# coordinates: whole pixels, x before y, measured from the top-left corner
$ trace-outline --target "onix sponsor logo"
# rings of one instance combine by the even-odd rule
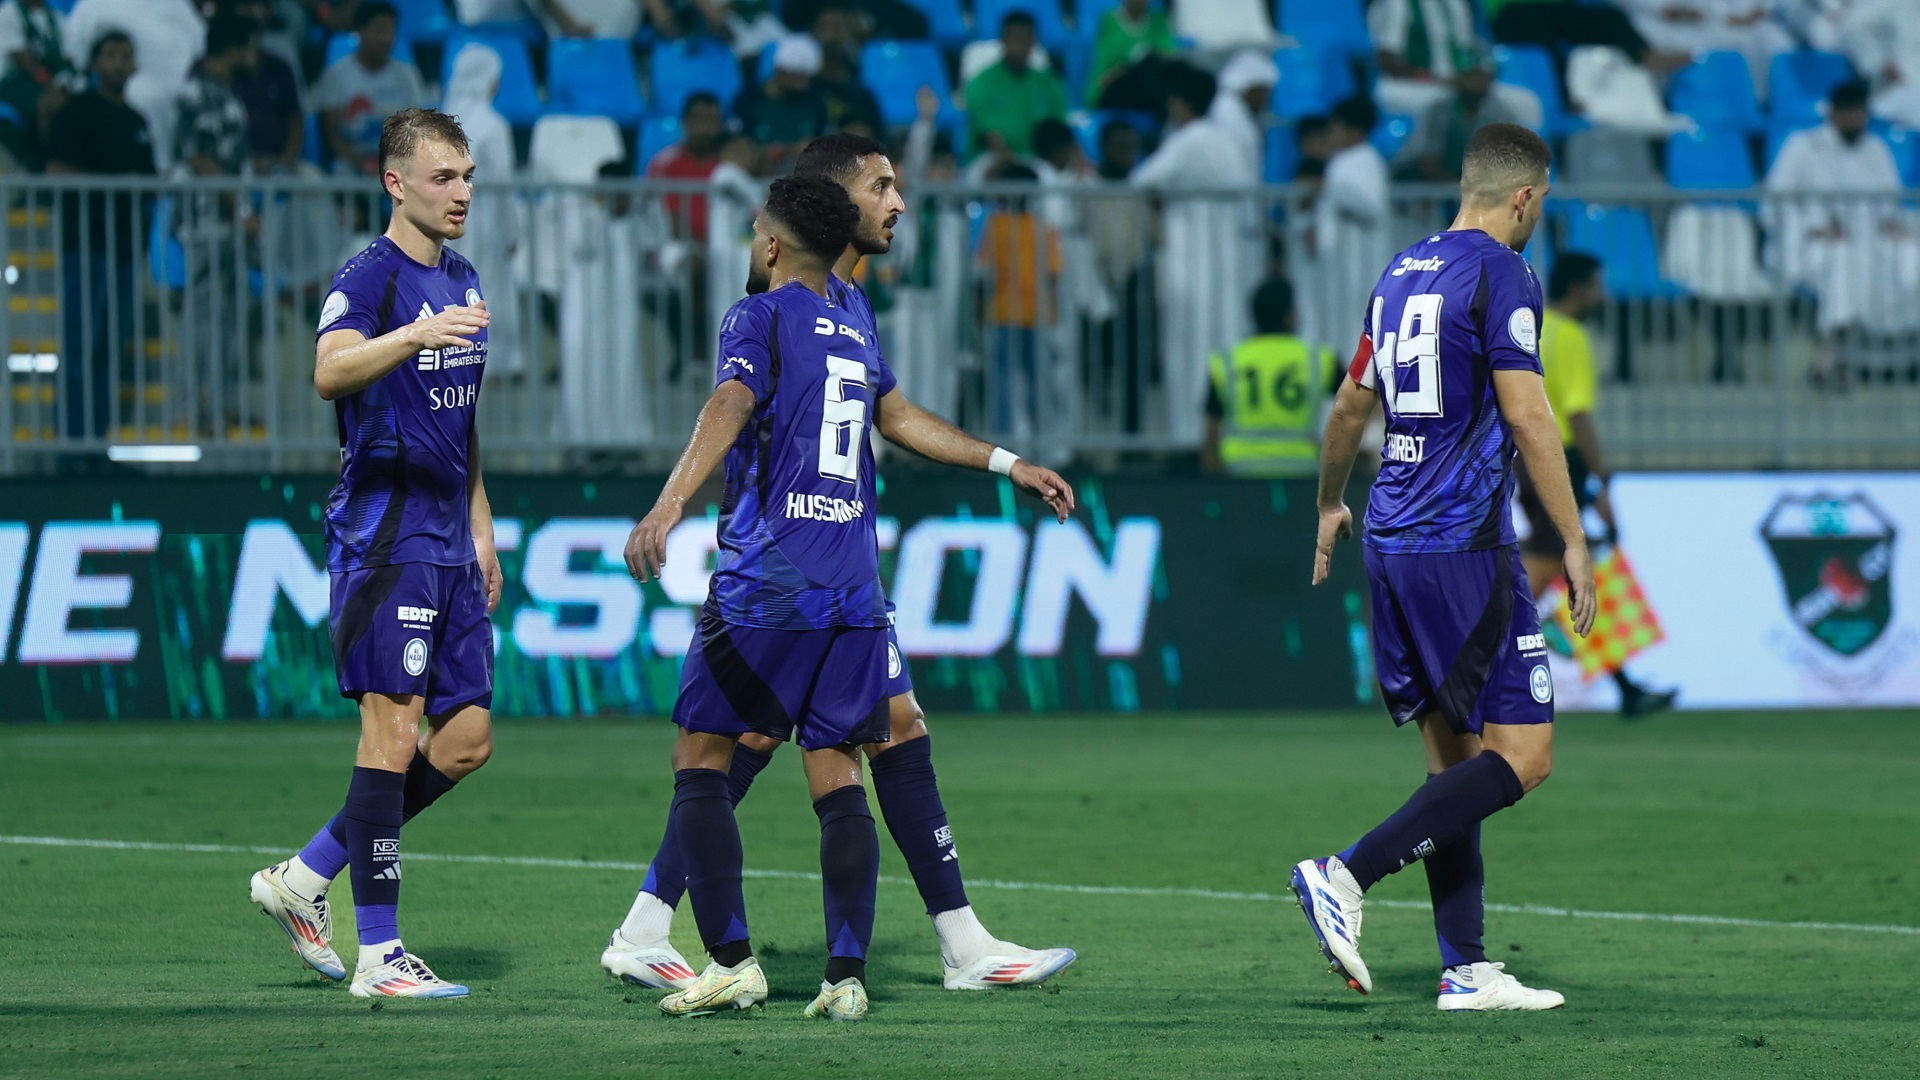
[[[1403,257],[1399,265],[1392,271],[1390,276],[1398,277],[1411,273],[1438,272],[1446,261],[1436,257],[1420,259],[1409,257]]]

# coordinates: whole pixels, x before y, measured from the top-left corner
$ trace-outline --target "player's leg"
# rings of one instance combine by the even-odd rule
[[[1442,970],[1442,994],[1446,992],[1447,972],[1487,961],[1484,951],[1484,865],[1480,849],[1480,827],[1478,822],[1460,839],[1438,848],[1423,861],[1427,876]],[[1427,759],[1428,781],[1480,752],[1482,742],[1476,735],[1455,733],[1436,712],[1419,718]]]
[[[849,746],[804,750],[803,758],[813,805],[821,827],[820,859],[828,957],[819,995],[806,1011],[807,1015],[848,1022],[862,1019],[869,1010],[865,987],[867,952],[871,942],[876,907],[879,854],[877,829],[861,781],[859,752]]]
[[[1069,948],[1034,950],[996,938],[984,927],[969,903],[963,883],[957,851],[932,762],[932,742],[897,646],[889,635],[889,742],[868,745],[873,788],[892,839],[905,859],[936,931],[942,953],[944,986],[955,990],[1038,984],[1071,964],[1077,955]]]
[[[693,907],[698,930],[711,962],[693,983],[661,1000],[662,1011],[674,1016],[700,1016],[730,1009],[745,1009],[766,999],[766,983],[752,952],[742,885],[743,858],[739,833],[727,787],[727,772],[737,736],[681,729],[673,751],[675,795],[670,817],[671,840],[685,857],[687,891]]]
[[[679,989],[690,983],[695,973],[669,941],[672,917],[685,891],[686,866],[684,858],[674,841],[670,822],[653,857],[649,860],[645,877],[625,919],[611,936],[602,956],[602,966],[611,977],[657,989]],[[747,732],[736,744],[728,774],[729,797],[736,807],[745,796],[758,774],[765,768],[783,741],[757,732]]]

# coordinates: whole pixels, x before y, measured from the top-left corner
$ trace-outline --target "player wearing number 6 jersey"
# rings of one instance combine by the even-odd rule
[[[870,322],[837,301],[832,268],[853,237],[860,215],[840,184],[818,177],[790,177],[774,182],[755,226],[753,271],[767,287],[735,305],[722,324],[715,390],[654,509],[635,527],[626,551],[630,571],[641,581],[660,572],[667,538],[691,496],[725,455],[726,480],[719,529],[720,559],[683,672],[673,720],[681,729],[674,748],[675,792],[668,837],[681,857],[699,931],[712,961],[698,979],[660,1002],[669,1015],[692,1016],[751,1006],[765,998],[766,982],[753,958],[741,885],[741,847],[727,781],[736,742],[749,733],[798,742],[822,830],[821,857],[828,957],[822,988],[808,1015],[855,1021],[866,1014],[865,955],[871,936],[878,868],[877,834],[860,779],[859,748],[888,739],[886,601],[879,579],[873,458],[867,432],[888,410],[909,411],[877,347]],[[1010,455],[944,425],[944,435],[916,445],[935,459],[1009,471]],[[1072,492],[1056,475],[1039,470],[1032,484],[1063,520],[1071,508]]]
[[[1510,521],[1514,451],[1523,454],[1554,526],[1566,542],[1565,562],[1576,628],[1584,636],[1594,615],[1592,571],[1537,353],[1541,290],[1521,253],[1537,223],[1548,187],[1549,149],[1537,135],[1516,125],[1493,124],[1474,133],[1464,159],[1461,211],[1449,231],[1425,239],[1397,256],[1375,285],[1357,355],[1337,396],[1323,446],[1314,584],[1326,579],[1335,541],[1352,531],[1344,491],[1361,435],[1377,399],[1386,407],[1387,437],[1366,512],[1364,554],[1372,597],[1376,660],[1384,700],[1396,724],[1418,723],[1425,745],[1429,779],[1406,804],[1341,854],[1299,862],[1290,883],[1332,969],[1364,995],[1372,980],[1359,954],[1362,896],[1374,883],[1416,861],[1425,861],[1443,970],[1437,1006],[1444,1011],[1556,1008],[1565,1001],[1559,993],[1526,988],[1485,957],[1480,822],[1543,783],[1551,769],[1553,690],[1544,644]]]

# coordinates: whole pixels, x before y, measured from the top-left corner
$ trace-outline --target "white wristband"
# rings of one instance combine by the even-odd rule
[[[1003,448],[995,447],[991,452],[987,466],[990,471],[1003,476],[1009,476],[1014,464],[1021,459],[1017,455]]]

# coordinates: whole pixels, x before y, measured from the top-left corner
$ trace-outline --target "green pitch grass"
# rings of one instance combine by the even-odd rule
[[[1433,1007],[1437,963],[1419,868],[1379,885],[1365,934],[1377,992],[1363,1000],[1323,970],[1300,914],[1280,898],[1154,894],[1153,889],[1282,894],[1291,862],[1337,849],[1398,804],[1422,775],[1417,738],[1376,716],[980,719],[935,717],[937,761],[976,908],[992,930],[1031,946],[1074,946],[1082,960],[1047,989],[960,994],[941,990],[936,941],[887,839],[867,1024],[842,1027],[803,1019],[824,953],[817,883],[756,877],[746,887],[756,941],[775,993],[764,1013],[672,1022],[655,1011],[655,994],[605,981],[596,958],[641,878],[634,870],[410,860],[401,917],[408,943],[442,974],[474,986],[470,1001],[369,1005],[299,969],[277,930],[246,902],[247,875],[281,855],[0,844],[0,1074],[8,1076],[1046,1076],[1533,1076],[1913,1076],[1920,1071],[1920,798],[1920,714],[1672,716],[1632,727],[1602,716],[1565,718],[1553,781],[1485,829],[1489,901],[1610,912],[1878,925],[1878,930],[1830,930],[1515,913],[1490,915],[1488,952],[1530,982],[1565,991],[1569,1007],[1553,1014],[1439,1015]],[[345,724],[5,728],[0,731],[0,831],[8,835],[295,849],[341,801],[356,732]],[[501,724],[493,764],[406,831],[411,853],[644,861],[659,838],[670,789],[664,722]],[[750,869],[814,870],[818,830],[791,752],[762,778],[740,816]],[[352,965],[351,910],[344,881],[336,895],[342,951]],[[993,882],[1126,887],[1080,894],[994,886]],[[700,963],[688,911],[675,940]]]

